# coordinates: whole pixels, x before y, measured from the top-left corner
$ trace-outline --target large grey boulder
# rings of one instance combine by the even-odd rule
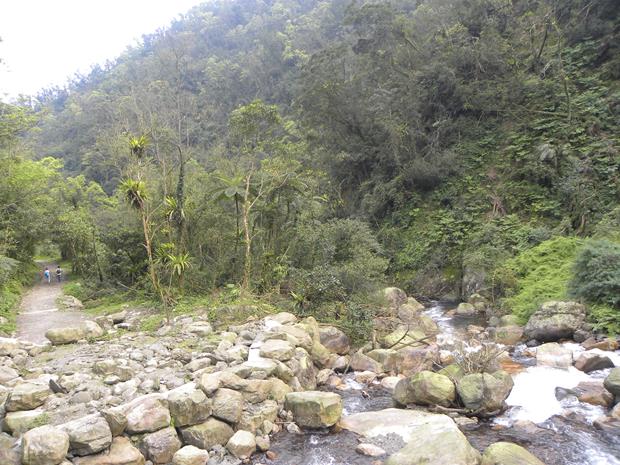
[[[5,406],[6,412],[11,412],[25,410],[32,410],[42,405],[50,394],[52,394],[48,384],[35,383],[29,382],[20,382],[13,390],[8,397]]]
[[[216,445],[224,446],[233,435],[235,431],[227,424],[214,418],[209,418],[206,422],[180,429],[183,441],[186,445],[192,445],[201,449],[209,450]]]
[[[196,424],[203,422],[211,415],[212,409],[212,402],[201,389],[197,389],[192,382],[191,385],[173,390],[168,395],[168,404],[171,416],[176,427],[181,427]]]
[[[145,461],[144,457],[137,448],[133,446],[128,438],[124,437],[115,437],[112,442],[111,447],[107,450],[95,455],[73,458],[73,465],[144,465]]]
[[[328,326],[319,328],[321,344],[331,352],[341,355],[344,355],[348,353],[350,349],[350,341],[347,335],[339,329],[332,326]]]
[[[313,428],[329,427],[337,423],[342,414],[342,398],[337,394],[328,392],[314,391],[308,391],[304,392],[293,392],[286,395],[285,404],[286,409],[292,411],[294,420],[299,426]]]
[[[25,433],[22,438],[22,461],[24,465],[58,465],[64,460],[69,448],[69,436],[63,431],[57,428],[50,426],[43,426],[33,429]]]
[[[212,415],[217,418],[233,424],[239,421],[245,405],[244,395],[233,389],[222,388],[218,389],[213,398],[212,411]]]
[[[522,447],[516,444],[505,442],[497,442],[487,447],[482,456],[481,465],[546,465],[525,449]]]
[[[550,301],[542,304],[540,308],[531,316],[524,329],[524,334],[527,339],[533,339],[543,342],[548,342],[557,341],[564,338],[572,338],[575,332],[583,327],[586,319],[586,309],[583,305],[576,302]]]
[[[405,405],[411,404],[428,405],[439,405],[447,407],[453,403],[456,397],[456,391],[454,383],[447,376],[429,371],[422,371],[402,380],[398,382],[393,393],[393,398],[398,404]]]
[[[513,386],[513,382],[511,376],[507,373],[502,371],[493,374],[479,373],[466,375],[459,380],[457,384],[457,392],[465,408],[475,411],[481,414],[499,413],[504,407],[504,401],[509,395]]]
[[[84,455],[91,455],[101,451],[109,447],[112,441],[112,433],[108,423],[102,415],[98,413],[68,422],[57,427],[68,434],[70,443],[70,450],[73,455],[83,456]]]
[[[178,437],[176,430],[172,427],[167,427],[156,432],[145,435],[142,439],[141,443],[141,447],[147,459],[156,465],[160,465],[167,464],[171,462],[175,453],[183,446]]]
[[[59,345],[73,343],[83,339],[102,337],[105,331],[94,321],[84,321],[77,325],[73,326],[58,328],[54,328],[50,329],[45,333],[45,337],[54,345]]]

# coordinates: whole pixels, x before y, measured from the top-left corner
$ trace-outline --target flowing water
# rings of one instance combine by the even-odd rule
[[[589,381],[604,378],[610,370],[603,370],[587,374],[573,368],[567,370],[537,366],[535,359],[527,355],[524,346],[516,346],[512,352],[512,357],[523,369],[513,375],[515,385],[507,401],[509,408],[504,414],[488,421],[462,428],[472,445],[481,451],[494,442],[503,441],[518,443],[529,450],[547,465],[620,465],[620,437],[618,432],[600,431],[594,427],[593,420],[606,414],[605,408],[582,403],[571,395],[557,401],[555,394],[556,387],[573,388],[582,381]],[[253,463],[271,465],[370,465],[377,460],[356,453],[355,448],[359,442],[355,434],[346,431],[334,432],[324,430],[295,434],[283,432],[273,437],[271,450],[276,453],[276,459],[270,460],[263,455],[256,456]],[[343,396],[343,416],[360,412],[381,410],[392,406],[391,394],[377,384],[367,387],[356,382],[349,374],[344,378],[346,390],[336,391]],[[447,312],[456,305],[437,302],[424,312],[436,321],[441,331],[440,340],[444,345],[463,338],[469,325],[485,326],[485,320],[479,317],[470,318],[450,316]],[[614,353],[604,352],[620,367],[620,351]],[[564,344],[577,354],[584,349],[576,344]],[[368,393],[368,397],[362,396],[362,390]]]

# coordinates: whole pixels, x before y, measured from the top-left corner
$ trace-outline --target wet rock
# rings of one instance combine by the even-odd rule
[[[285,361],[289,360],[293,358],[294,352],[294,347],[289,342],[281,340],[271,339],[264,342],[260,349],[260,356],[266,358],[273,359],[281,361]]]
[[[50,422],[50,418],[48,413],[42,410],[34,410],[11,412],[7,413],[4,419],[4,424],[5,430],[14,434],[21,434],[38,426],[44,425]]]
[[[170,413],[166,401],[158,394],[151,394],[137,398],[124,406],[124,412],[127,419],[126,431],[131,434],[135,434],[153,432],[163,428],[169,425],[171,420]]]
[[[604,387],[610,392],[616,396],[620,396],[620,367],[616,367],[611,370],[609,374],[606,378],[604,382]]]
[[[369,384],[373,382],[377,377],[377,374],[373,372],[369,371],[365,371],[363,372],[356,372],[355,375],[355,381],[362,384]]]
[[[536,339],[543,342],[557,341],[564,338],[572,338],[575,331],[582,329],[585,322],[586,314],[586,310],[584,306],[576,302],[551,301],[542,304],[540,308],[531,316],[525,328],[524,335],[529,339]]]
[[[31,410],[40,406],[44,403],[48,396],[52,394],[48,384],[44,384],[27,382],[21,382],[15,386],[15,387],[8,397],[5,406],[6,412],[11,412],[25,410]]]
[[[511,392],[513,385],[512,378],[505,372],[494,375],[485,373],[479,374],[470,374],[463,377],[457,382],[457,391],[461,400],[466,408],[485,414],[498,413],[504,408],[504,402]]]
[[[163,464],[167,464],[171,462],[175,453],[182,447],[182,444],[178,437],[176,430],[172,427],[167,427],[156,432],[145,435],[141,441],[141,449],[143,449],[145,457],[156,465]]]
[[[212,411],[212,415],[215,417],[230,423],[236,423],[240,420],[245,404],[244,396],[239,392],[231,389],[223,388],[218,389],[213,398]]]
[[[285,406],[286,409],[292,411],[295,422],[302,427],[314,428],[329,427],[335,424],[340,419],[342,412],[342,399],[338,394],[326,392],[314,391],[307,391],[305,392],[294,392],[286,395]]]
[[[392,396],[395,401],[401,405],[415,404],[424,405],[439,405],[447,407],[453,403],[456,397],[456,391],[454,383],[446,376],[428,371],[422,371],[400,381],[396,386]]]
[[[614,351],[618,349],[619,345],[617,340],[610,338],[606,338],[601,340],[597,340],[592,337],[582,342],[582,346],[587,350],[597,349],[607,351]]]
[[[373,457],[378,457],[386,455],[386,451],[381,448],[372,444],[366,443],[361,443],[356,447],[355,451],[362,455]]]
[[[192,383],[186,387],[178,388],[170,392],[167,397],[169,410],[175,426],[178,427],[194,425],[203,422],[211,415],[212,409],[212,403],[202,390],[195,388],[195,385]]]
[[[25,433],[22,438],[22,463],[25,465],[58,465],[64,460],[69,448],[69,436],[63,431],[57,428],[50,426],[43,426],[33,429]]]
[[[84,321],[77,325],[68,327],[56,328],[52,328],[45,333],[45,337],[54,345],[59,345],[73,343],[83,339],[95,338],[103,336],[104,331],[98,324],[93,321]]]
[[[256,450],[256,440],[254,434],[248,431],[238,430],[229,440],[226,445],[226,449],[234,456],[240,459],[248,459]]]
[[[537,365],[558,368],[567,368],[572,366],[573,360],[572,352],[570,349],[563,347],[556,343],[547,343],[537,347],[536,354]]]
[[[74,455],[82,456],[85,455],[91,455],[101,451],[109,447],[112,441],[112,434],[109,426],[106,420],[101,414],[97,414],[89,415],[61,425],[58,428],[67,433],[69,437],[70,445],[70,452]]]
[[[263,435],[265,436],[256,436],[256,447],[258,451],[264,452],[270,449],[270,440],[268,435]]]
[[[544,463],[522,447],[516,444],[505,442],[497,442],[487,447],[482,456],[481,465],[544,465]]]
[[[178,450],[174,455],[172,461],[172,465],[205,465],[209,457],[209,455],[207,451],[198,448],[194,446],[188,445],[190,446],[185,446]]]
[[[610,392],[606,390],[601,380],[594,380],[592,381],[584,381],[579,383],[573,390],[577,395],[579,401],[593,405],[597,405],[605,407],[611,407],[614,402],[614,397]]]
[[[138,449],[134,447],[126,437],[117,437],[113,439],[110,449],[95,455],[80,457],[73,459],[73,465],[145,465],[145,459]]]
[[[396,308],[403,304],[407,303],[407,297],[406,293],[402,290],[398,288],[394,287],[388,287],[383,290],[383,295],[386,300],[391,307]]]
[[[581,353],[575,362],[575,368],[576,368],[587,373],[598,370],[609,368],[613,368],[614,364],[610,358],[604,355],[592,352],[585,352]]]
[[[378,362],[362,352],[359,351],[352,355],[350,362],[350,368],[355,371],[371,371],[378,374],[384,372],[383,366]]]
[[[319,329],[320,334],[320,342],[329,351],[340,355],[344,355],[348,353],[350,349],[350,342],[348,336],[340,330],[332,326],[322,327]]]
[[[209,450],[216,445],[225,445],[234,433],[232,428],[227,424],[214,418],[210,418],[205,422],[197,425],[181,428],[181,433],[183,441],[186,445],[192,445],[201,449]]]

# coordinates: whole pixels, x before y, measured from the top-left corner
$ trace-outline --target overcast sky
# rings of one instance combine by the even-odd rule
[[[20,94],[35,94],[39,89],[55,84],[62,84],[77,71],[87,72],[93,64],[102,63],[119,55],[129,45],[135,44],[143,34],[147,34],[167,25],[178,15],[186,12],[202,0],[0,0],[0,61],[0,99],[6,101]]]

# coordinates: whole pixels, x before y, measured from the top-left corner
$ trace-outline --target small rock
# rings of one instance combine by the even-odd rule
[[[205,465],[209,457],[208,452],[191,445],[185,446],[178,450],[174,455],[172,461],[172,465]]]
[[[385,450],[379,447],[372,444],[366,443],[361,443],[356,447],[355,451],[363,455],[373,457],[378,457],[382,456],[386,454]]]
[[[231,454],[240,459],[248,459],[256,450],[256,442],[254,434],[247,431],[239,430],[229,439],[226,448]]]

